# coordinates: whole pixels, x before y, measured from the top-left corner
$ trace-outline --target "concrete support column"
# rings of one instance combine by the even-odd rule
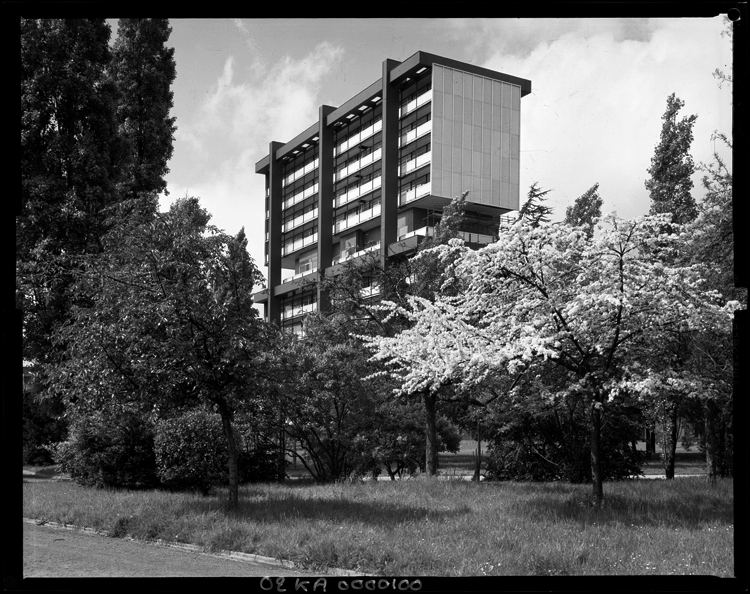
[[[333,128],[326,125],[327,116],[337,108],[323,104],[319,109],[318,155],[319,161],[318,182],[319,186],[318,201],[318,234],[317,253],[318,267],[321,279],[326,269],[332,265],[332,236],[334,185],[334,137]],[[329,307],[329,301],[327,293],[317,288],[318,311],[323,312],[327,311]]]
[[[267,309],[269,322],[280,325],[281,301],[278,297],[274,295],[274,290],[281,282],[282,236],[282,172],[281,163],[276,157],[276,152],[282,147],[284,143],[274,141],[269,144],[269,259],[268,272],[268,294]]]
[[[398,112],[400,97],[398,86],[390,83],[390,71],[401,63],[397,61],[388,59],[383,62],[382,73],[382,167],[381,190],[381,262],[384,267],[388,254],[388,247],[397,240],[398,184],[398,144],[399,122]]]

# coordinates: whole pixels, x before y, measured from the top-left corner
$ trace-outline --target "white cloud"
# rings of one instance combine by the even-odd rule
[[[255,163],[267,155],[270,141],[287,141],[318,120],[319,95],[327,76],[342,58],[343,50],[328,43],[322,43],[301,59],[295,60],[287,56],[267,68],[253,56],[245,63],[231,56],[227,58],[206,98],[192,120],[182,119],[176,137],[180,142],[175,148],[181,152],[180,159],[191,164],[189,174],[180,175],[181,185],[169,184],[169,202],[186,194],[200,197],[204,208],[214,215],[211,223],[233,234],[245,226],[251,255],[262,270],[265,233],[263,177],[255,173]]]
[[[634,29],[642,33],[639,40],[630,25],[617,22],[608,27],[575,26],[571,23],[555,23],[549,26],[556,36],[542,36],[531,51],[507,54],[508,41],[499,41],[483,66],[532,80],[532,94],[522,99],[521,168],[521,201],[533,180],[554,191],[547,196],[557,218],[562,218],[567,205],[598,181],[605,211],[615,210],[624,218],[645,213],[650,206],[644,184],[654,147],[658,142],[667,96],[674,91],[686,104],[680,115],[698,114],[691,151],[696,163],[710,160],[712,147],[710,136],[713,129],[731,130],[728,89],[719,90],[711,76],[713,69],[725,63],[728,43],[720,38],[721,20],[677,19],[673,21],[650,21]],[[696,198],[700,193],[698,173],[694,178]]]

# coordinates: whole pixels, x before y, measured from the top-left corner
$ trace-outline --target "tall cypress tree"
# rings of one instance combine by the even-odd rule
[[[118,25],[118,35],[113,48],[113,56],[109,72],[119,92],[117,115],[120,134],[127,144],[127,157],[124,163],[121,191],[128,197],[136,196],[141,192],[166,192],[165,176],[169,171],[167,165],[173,153],[175,118],[170,116],[173,100],[172,83],[176,76],[174,49],[165,47],[172,30],[167,19],[150,19],[120,19]]]
[[[103,19],[21,19],[21,212],[16,221],[17,275],[17,302],[24,314],[24,358],[44,362],[51,356],[50,334],[62,322],[70,306],[72,278],[82,255],[100,252],[105,218],[103,209],[116,201],[115,184],[122,155],[122,144],[118,136],[115,115],[115,90],[104,74],[110,59],[110,28]]]
[[[696,203],[691,194],[693,184],[691,177],[695,170],[694,162],[689,152],[693,137],[693,128],[697,115],[686,116],[678,121],[678,113],[685,103],[673,93],[667,99],[667,108],[662,117],[663,121],[659,145],[657,145],[648,170],[650,178],[644,183],[650,194],[651,204],[650,213],[655,214],[671,212],[675,223],[682,224],[692,221],[697,215]]]

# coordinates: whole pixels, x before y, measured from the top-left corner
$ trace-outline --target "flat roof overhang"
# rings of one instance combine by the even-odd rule
[[[452,199],[445,197],[431,194],[427,194],[417,199],[400,206],[399,209],[413,208],[436,209],[441,210],[451,203]],[[466,210],[496,217],[512,211],[513,209],[477,203],[472,201],[467,198],[466,205]]]
[[[416,75],[418,70],[424,67],[430,68],[436,64],[520,86],[522,97],[531,93],[531,81],[529,80],[422,51],[419,51],[391,69],[389,79],[391,83],[398,83]],[[373,97],[382,95],[382,79],[378,79],[365,89],[331,112],[325,119],[325,125],[330,126],[353,113],[358,113],[358,108],[362,105],[372,101]],[[319,131],[317,122],[278,149],[274,158],[278,159],[286,155],[314,137]],[[266,174],[271,156],[267,155],[256,163],[256,174]]]
[[[521,86],[521,96],[527,96],[531,91],[531,81],[529,80],[481,67],[426,52],[418,51],[390,71],[390,83],[397,83],[416,74],[418,70],[424,67],[431,67],[436,64],[505,82]]]

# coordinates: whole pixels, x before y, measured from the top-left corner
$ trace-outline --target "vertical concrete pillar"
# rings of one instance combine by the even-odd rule
[[[390,71],[401,62],[388,59],[383,62],[382,73],[382,156],[381,201],[381,260],[383,267],[388,256],[388,247],[397,240],[398,184],[398,134],[399,130],[398,111],[400,98],[398,86],[390,84]]]
[[[276,156],[278,149],[282,147],[283,143],[273,141],[269,144],[269,250],[267,315],[269,322],[280,324],[281,303],[279,298],[274,295],[274,290],[281,282],[282,236],[282,172],[281,163]]]
[[[319,186],[318,201],[318,234],[317,253],[318,267],[321,279],[326,269],[332,265],[332,238],[334,183],[334,136],[332,127],[326,125],[327,116],[336,109],[332,106],[322,105],[319,109],[318,153],[319,161],[318,182]],[[327,293],[318,287],[317,291],[318,311],[323,312],[329,310],[329,302]]]

